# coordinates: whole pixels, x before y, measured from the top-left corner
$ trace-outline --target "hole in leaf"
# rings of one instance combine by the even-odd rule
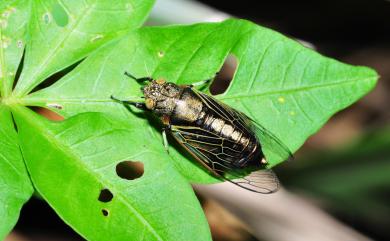
[[[103,216],[107,217],[109,215],[109,211],[106,209],[102,209],[102,212]]]
[[[163,56],[164,58],[164,52],[162,51],[158,51],[158,57],[162,58]]]
[[[133,180],[139,178],[143,175],[144,171],[144,166],[142,162],[136,161],[122,161],[116,165],[116,172],[118,176],[124,179],[131,180]]]
[[[17,46],[18,48],[22,48],[24,45],[22,40],[17,40]]]
[[[49,13],[45,13],[42,17],[42,18],[44,22],[44,23],[49,24],[51,20],[51,17]]]
[[[81,60],[71,65],[60,71],[53,74],[47,78],[32,90],[31,93],[34,92],[39,91],[37,90],[43,89],[53,84],[59,80],[64,76],[70,72],[80,64],[84,59]]]
[[[105,203],[109,202],[113,199],[113,195],[111,191],[108,189],[102,189],[98,198],[98,200]]]
[[[210,87],[210,92],[212,95],[216,95],[221,94],[225,92],[229,86],[232,80],[236,70],[237,66],[237,61],[236,57],[232,54],[229,54],[225,60],[225,61],[222,67],[212,83]]]
[[[57,25],[61,27],[63,27],[67,25],[69,20],[68,17],[68,15],[65,10],[60,4],[56,2],[56,3],[53,4],[52,11],[53,18]]]
[[[35,112],[41,115],[47,119],[53,121],[60,121],[64,120],[64,117],[55,112],[45,108],[41,107],[28,107],[31,109]]]

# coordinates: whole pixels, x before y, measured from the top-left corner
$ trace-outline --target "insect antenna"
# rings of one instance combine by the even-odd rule
[[[128,72],[126,71],[125,70],[124,75],[127,75],[125,76],[129,77],[135,80],[139,83],[149,82],[153,80],[151,77],[147,77],[137,78]]]
[[[109,97],[114,101],[122,104],[129,110],[131,109],[127,108],[131,105],[134,106],[139,109],[146,110],[148,109],[146,108],[145,103],[141,102],[140,102],[129,100],[121,100],[117,98],[112,95]]]

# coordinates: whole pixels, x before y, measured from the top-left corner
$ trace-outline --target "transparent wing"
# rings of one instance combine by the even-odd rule
[[[171,129],[173,137],[199,162],[218,178],[228,181],[243,188],[254,192],[266,194],[276,192],[279,187],[279,182],[275,174],[271,170],[265,169],[260,170],[242,169],[238,169],[231,164],[235,158],[234,153],[227,153],[224,150],[224,144],[226,140],[207,131],[197,127],[179,126],[172,126]]]
[[[201,98],[208,107],[212,109],[222,118],[230,122],[241,129],[250,132],[254,132],[260,143],[262,147],[262,150],[265,156],[266,161],[279,162],[287,160],[292,160],[293,156],[291,152],[287,146],[278,138],[272,133],[261,125],[249,117],[244,113],[234,109],[231,107],[217,100],[212,97],[202,93],[196,92]]]
[[[245,189],[259,193],[267,194],[276,192],[279,188],[280,187],[280,183],[277,177],[273,171],[269,169],[264,169],[260,170],[254,171],[248,175],[244,177],[240,178],[235,178],[230,180],[227,178],[224,179],[232,183]]]
[[[231,148],[234,144],[227,139],[209,131],[199,127],[189,126],[171,126],[172,133],[175,139],[204,166],[216,176],[243,188],[254,192],[263,193],[272,193],[279,189],[279,182],[275,174],[270,169],[259,169],[264,167],[259,159],[259,165],[255,167],[250,167],[243,169],[239,169],[232,163],[244,157],[243,154]],[[199,96],[202,101],[213,113],[246,133],[254,134],[258,138],[267,161],[272,160],[280,161],[292,158],[291,152],[277,137],[243,113],[234,109],[210,96],[193,90]]]
[[[254,121],[252,121],[252,125],[251,127],[255,133],[257,137],[258,137],[262,147],[262,150],[264,154],[267,161],[278,162],[289,160],[293,160],[294,158],[291,152],[287,146],[278,138],[272,133],[259,124]]]

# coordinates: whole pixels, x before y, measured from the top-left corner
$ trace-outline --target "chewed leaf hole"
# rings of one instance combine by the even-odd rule
[[[111,191],[108,189],[102,189],[98,198],[98,200],[105,203],[109,202],[113,199],[113,195]]]
[[[103,216],[107,217],[109,215],[109,211],[106,209],[102,209],[102,212]]]
[[[236,70],[237,66],[237,61],[236,57],[232,54],[229,54],[224,63],[222,67],[212,83],[210,87],[210,92],[212,95],[216,95],[221,94],[225,92],[229,86],[232,80]]]
[[[116,165],[116,172],[118,176],[124,179],[131,180],[133,180],[139,178],[143,175],[144,171],[144,166],[142,162],[136,161],[122,161]]]
[[[40,107],[30,107],[33,111],[41,115],[47,119],[53,121],[60,121],[64,120],[64,117],[49,109],[44,108]],[[58,109],[57,107],[56,109]]]

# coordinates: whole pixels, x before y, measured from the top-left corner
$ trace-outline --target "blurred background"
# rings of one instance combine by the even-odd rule
[[[157,25],[200,22],[205,21],[220,21],[230,16],[247,19],[280,32],[292,38],[302,41],[322,54],[350,64],[369,66],[377,70],[381,77],[376,87],[371,93],[349,108],[337,114],[295,154],[297,160],[277,166],[275,170],[285,187],[275,195],[256,195],[246,192],[233,196],[232,192],[243,192],[227,184],[194,186],[210,224],[214,240],[240,241],[275,240],[390,240],[390,44],[390,0],[359,0],[315,1],[311,3],[272,1],[220,1],[158,0],[147,25]],[[54,240],[83,240],[60,220],[54,212],[43,202],[34,198],[23,207],[20,219],[13,232],[6,240],[29,240],[33,241]],[[219,77],[223,81],[228,82],[234,71],[232,65],[227,65]]]

